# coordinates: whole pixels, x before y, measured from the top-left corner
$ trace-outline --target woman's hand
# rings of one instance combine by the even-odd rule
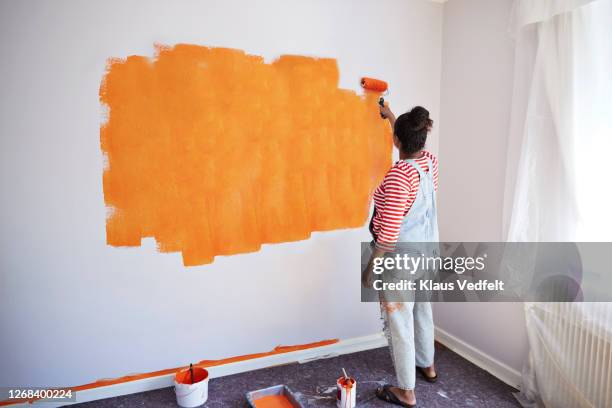
[[[361,280],[363,287],[367,289],[373,287],[374,277],[374,273],[373,271],[375,259],[379,258],[383,258],[385,255],[385,251],[379,248],[374,248],[373,252],[370,258],[368,265],[362,273]]]
[[[370,262],[363,272],[361,278],[362,286],[367,289],[372,287],[373,283],[373,281],[372,262]]]
[[[384,102],[384,105],[382,106],[379,105],[380,114],[385,118],[388,119],[392,126],[394,126],[395,120],[396,119],[388,104],[388,102]]]

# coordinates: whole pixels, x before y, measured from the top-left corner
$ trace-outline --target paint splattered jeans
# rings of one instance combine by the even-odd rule
[[[431,302],[381,302],[381,313],[384,323],[383,329],[387,338],[397,378],[399,388],[412,391],[415,387],[416,366],[425,367],[431,366],[434,361],[434,329]]]

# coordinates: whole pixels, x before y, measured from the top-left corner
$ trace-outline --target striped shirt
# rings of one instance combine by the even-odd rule
[[[371,223],[371,231],[375,238],[377,247],[387,251],[392,251],[398,238],[402,220],[413,204],[419,188],[420,179],[418,171],[412,165],[400,160],[396,162],[388,172],[381,183],[375,191],[373,197],[376,210]],[[432,160],[434,188],[438,190],[438,159],[428,151],[422,151],[422,156],[414,160],[425,172],[430,171],[428,167],[428,158]]]

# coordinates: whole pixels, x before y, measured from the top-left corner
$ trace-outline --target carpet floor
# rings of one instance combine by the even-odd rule
[[[385,383],[394,383],[395,377],[388,347],[376,349],[324,359],[316,360],[301,364],[297,363],[279,366],[213,379],[209,383],[209,397],[205,407],[249,407],[245,397],[245,392],[285,383],[296,394],[305,407],[335,407],[336,390],[335,385],[336,380],[341,374],[342,367],[357,380],[357,407],[390,407],[394,406],[377,399],[374,393],[376,387]],[[440,379],[435,383],[427,383],[417,374],[416,394],[419,407],[470,408],[492,407],[496,408],[519,407],[512,394],[516,390],[443,346],[436,342],[436,369]],[[89,408],[176,407],[176,400],[173,387],[73,405],[75,407]]]

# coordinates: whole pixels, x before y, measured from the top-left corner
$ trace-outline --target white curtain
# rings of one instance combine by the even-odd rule
[[[612,241],[612,161],[609,157],[612,151],[612,0],[515,0],[511,30],[515,40],[515,76],[508,150],[504,224],[507,241]],[[525,308],[530,355],[524,370],[520,401],[525,406],[566,407],[612,407],[612,306],[604,303],[526,303]]]

